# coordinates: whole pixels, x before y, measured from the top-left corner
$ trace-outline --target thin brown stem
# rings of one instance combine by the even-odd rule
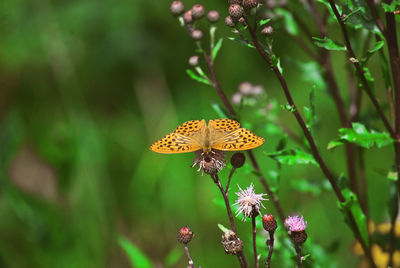
[[[253,213],[252,218],[252,241],[253,245],[254,263],[254,267],[257,268],[259,267],[258,257],[257,253],[256,242],[256,221],[255,219],[257,215],[255,214],[257,213]]]
[[[340,190],[335,178],[324,162],[309,129],[308,129],[295,104],[285,79],[278,68],[278,67],[273,64],[270,58],[259,43],[258,38],[254,30],[250,27],[247,27],[252,37],[255,47],[257,51],[267,63],[274,73],[278,79],[284,92],[284,93],[289,105],[292,107],[292,112],[301,128],[310,146],[311,151],[315,159],[319,164],[322,171],[329,181],[334,192],[340,202],[344,202],[345,199]],[[372,267],[376,267],[374,263],[371,255],[365,242],[362,238],[361,233],[355,220],[354,216],[351,211],[347,211],[347,214],[350,226],[353,231],[355,236],[362,246],[370,262]]]
[[[186,244],[184,244],[184,248],[186,256],[188,260],[188,267],[192,268],[196,268],[195,267],[194,263],[191,257],[189,252],[188,245]]]
[[[366,0],[368,6],[371,12],[371,14],[373,18],[374,19],[376,24],[384,36],[386,36],[386,30],[382,21],[375,7],[374,1],[372,0]]]
[[[297,258],[297,267],[300,268],[301,268],[302,259],[301,252],[301,246],[295,245],[296,252]]]
[[[225,194],[228,194],[229,187],[231,179],[233,175],[236,170],[236,169],[237,168],[233,167],[229,175],[226,186],[225,190]]]
[[[269,234],[269,239],[266,243],[269,249],[269,251],[266,263],[266,267],[269,268],[270,268],[271,264],[271,260],[273,251],[274,243],[274,231],[270,231]]]

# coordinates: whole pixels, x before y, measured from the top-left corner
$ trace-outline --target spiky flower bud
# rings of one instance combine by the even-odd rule
[[[243,242],[238,237],[236,233],[230,230],[227,230],[222,236],[222,240],[221,242],[227,254],[237,255],[239,252],[243,251]]]
[[[197,41],[202,39],[203,35],[203,32],[201,30],[197,29],[195,30],[193,30],[191,34],[191,36],[194,40],[198,40]]]
[[[193,10],[189,10],[185,12],[183,16],[183,20],[185,24],[191,24],[193,22],[192,11]]]
[[[243,7],[241,5],[237,4],[233,4],[229,6],[228,12],[229,14],[232,18],[237,20],[238,19],[243,16],[244,11]]]
[[[274,31],[273,27],[269,25],[265,26],[261,29],[261,34],[267,36],[267,35],[271,35]]]
[[[220,18],[220,16],[219,12],[215,10],[212,10],[208,12],[207,17],[208,21],[212,23],[213,23],[217,22]]]
[[[246,8],[252,8],[257,7],[257,6],[259,2],[258,0],[243,0],[243,6]]]
[[[205,9],[203,5],[199,4],[195,4],[192,8],[191,11],[192,9],[192,15],[193,19],[198,19],[202,18],[205,14]]]
[[[227,16],[225,19],[225,24],[229,27],[235,27],[235,23],[236,24],[232,17],[231,16]]]
[[[193,66],[197,66],[199,63],[199,56],[195,55],[190,57],[188,63],[189,61],[189,65]]]
[[[269,232],[274,232],[277,228],[277,223],[275,217],[271,214],[264,214],[262,217],[263,226],[266,231]]]
[[[188,226],[187,226],[180,228],[180,230],[178,232],[177,238],[180,243],[184,244],[188,244],[190,242],[194,235],[193,233]]]
[[[238,168],[242,167],[245,161],[245,155],[243,153],[239,152],[236,153],[232,156],[230,161],[233,167]]]
[[[173,16],[177,16],[181,15],[184,11],[184,6],[183,2],[179,1],[173,1],[170,6],[170,11]]]
[[[243,0],[229,0],[229,2],[228,0],[229,4],[237,4],[241,5]]]

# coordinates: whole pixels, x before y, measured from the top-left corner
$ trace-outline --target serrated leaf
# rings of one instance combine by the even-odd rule
[[[251,48],[256,48],[253,45],[249,44],[244,40],[240,38],[232,37],[226,37],[230,40],[235,41],[244,46]]]
[[[382,6],[385,12],[392,13],[397,10],[397,6],[400,6],[400,0],[393,0],[390,4],[384,3],[382,3]]]
[[[342,188],[342,193],[346,201],[342,202],[338,202],[338,206],[339,208],[343,213],[344,214],[346,223],[352,228],[352,226],[347,215],[352,214],[355,220],[357,226],[361,234],[362,239],[363,239],[367,246],[369,246],[369,239],[367,227],[366,217],[364,213],[363,213],[359,202],[355,194],[347,187],[343,189]]]
[[[210,81],[205,78],[198,75],[191,70],[189,69],[187,69],[186,72],[189,76],[192,79],[196,81],[207,85],[211,85]]]
[[[312,39],[316,41],[313,43],[319,47],[324,48],[328,50],[339,51],[345,51],[346,49],[346,47],[345,46],[333,41],[327,37],[324,37],[323,39],[315,37],[312,37]]]
[[[335,140],[328,143],[328,149],[332,149],[345,143],[346,142],[354,143],[360,146],[368,149],[372,147],[372,146],[376,146],[380,148],[384,146],[392,144],[394,142],[389,133],[385,132],[379,132],[372,130],[368,131],[366,127],[362,124],[356,122],[352,124],[352,128],[343,128],[339,129],[339,140]]]
[[[214,60],[218,54],[219,51],[221,47],[223,42],[223,38],[220,38],[217,43],[214,47],[212,53],[212,59]]]
[[[264,19],[258,22],[258,23],[260,27],[266,24],[270,21],[272,20],[270,19]]]
[[[182,251],[181,247],[176,247],[171,250],[170,251],[165,258],[164,263],[166,267],[168,267],[176,265],[176,264],[182,256],[183,254],[183,249]]]
[[[152,263],[144,253],[137,247],[127,239],[121,236],[118,238],[118,242],[128,256],[130,261],[132,265],[132,267],[151,268],[153,267]]]
[[[268,156],[282,164],[292,165],[299,164],[312,164],[319,167],[318,163],[312,155],[300,149],[284,149],[286,150],[275,151],[277,152],[268,153],[267,156]]]
[[[375,44],[375,45],[372,49],[368,50],[365,57],[361,60],[364,66],[367,63],[371,56],[375,54],[375,52],[379,51],[384,45],[385,42],[383,41],[377,41]]]

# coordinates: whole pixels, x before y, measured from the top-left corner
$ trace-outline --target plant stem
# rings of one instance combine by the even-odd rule
[[[186,244],[184,244],[184,248],[186,256],[188,260],[188,267],[192,268],[196,268],[195,267],[194,263],[191,257],[189,252],[188,245]]]
[[[269,247],[269,251],[266,263],[266,267],[269,268],[270,268],[272,255],[273,251],[274,243],[274,231],[270,231],[269,234],[269,240],[267,242],[267,246]]]
[[[219,189],[223,197],[227,211],[228,216],[230,223],[231,230],[237,234],[237,230],[235,225],[234,220],[233,214],[231,209],[228,197],[228,191],[225,192],[220,182],[219,177],[216,173],[215,175],[211,175],[211,177]],[[245,256],[242,251],[237,254],[237,256],[239,261],[242,268],[247,268],[247,262]]]
[[[225,194],[228,194],[229,187],[231,179],[233,175],[236,170],[236,169],[237,168],[233,167],[229,175],[226,186],[225,190]]]
[[[311,134],[299,112],[294,102],[287,84],[285,79],[278,68],[273,64],[270,58],[259,43],[258,38],[255,31],[251,27],[247,27],[252,37],[255,47],[258,52],[267,63],[272,70],[275,74],[279,81],[283,90],[289,105],[293,108],[293,113],[305,136],[310,146],[313,155],[315,159],[319,164],[322,171],[329,181],[333,190],[337,197],[340,202],[345,202],[345,199],[340,190],[335,178],[331,172],[326,165],[322,158],[314,140]],[[376,267],[374,263],[371,255],[365,242],[362,238],[361,233],[356,223],[354,216],[351,211],[347,211],[347,214],[350,226],[353,231],[355,236],[360,243],[367,257],[370,262],[372,267]]]
[[[253,213],[252,218],[252,240],[253,244],[254,262],[254,267],[257,268],[259,267],[257,251],[256,244],[256,223],[255,219],[257,215],[255,214],[257,213]]]
[[[297,256],[297,267],[300,268],[301,268],[302,259],[301,252],[301,246],[295,245],[295,248]]]

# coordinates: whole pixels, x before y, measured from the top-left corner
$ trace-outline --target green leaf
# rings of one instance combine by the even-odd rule
[[[260,27],[266,24],[270,21],[272,20],[270,19],[264,19],[258,22],[258,23]]]
[[[366,217],[364,213],[363,213],[359,202],[355,194],[347,187],[341,190],[345,200],[344,202],[338,202],[338,206],[339,208],[342,212],[344,214],[346,223],[352,228],[352,225],[348,216],[351,213],[354,217],[357,226],[361,234],[362,239],[363,239],[367,246],[369,246],[369,239],[368,234]]]
[[[398,173],[395,171],[389,171],[387,175],[387,179],[393,181],[397,181],[398,179]]]
[[[294,106],[287,104],[285,105],[281,105],[281,109],[286,110],[290,112],[294,112],[295,110]]]
[[[226,228],[224,225],[220,224],[217,225],[220,230],[225,233],[226,232],[230,230],[231,229]]]
[[[268,153],[267,156],[268,156],[282,164],[292,165],[299,164],[312,164],[319,167],[319,165],[312,155],[300,149],[284,149],[286,150],[275,151],[277,152]]]
[[[146,256],[145,254],[141,252],[139,248],[138,248],[132,243],[127,239],[121,236],[118,238],[118,242],[128,256],[130,261],[132,265],[132,267],[143,268],[152,268],[153,266],[151,262]]]
[[[294,19],[292,13],[287,10],[280,8],[276,8],[276,14],[280,15],[283,17],[284,21],[284,26],[288,33],[292,34],[293,35],[297,35],[298,33],[298,27]]]
[[[212,103],[212,107],[213,109],[217,114],[219,118],[229,118],[228,113],[222,106],[217,103]]]
[[[346,49],[346,47],[345,46],[335,42],[325,36],[323,39],[315,37],[312,37],[313,40],[315,40],[314,44],[315,44],[319,47],[324,48],[328,50],[341,51],[345,51]]]
[[[212,59],[214,60],[218,54],[219,51],[221,47],[223,42],[223,38],[220,38],[217,43],[214,47],[212,53]]]
[[[398,5],[399,7],[400,3],[400,0],[393,0],[390,4],[382,3],[382,6],[385,12],[392,13],[395,11],[396,11]]]
[[[368,149],[375,145],[379,148],[391,144],[395,141],[390,137],[390,134],[386,132],[379,132],[372,130],[368,131],[366,127],[362,124],[356,122],[352,124],[352,128],[343,128],[339,129],[339,139],[329,142],[328,149],[332,149],[343,144],[347,142],[354,143],[360,146]]]
[[[384,45],[384,41],[377,41],[375,44],[375,45],[372,49],[368,50],[365,57],[361,60],[364,65],[365,65],[373,54],[381,49]]]
[[[234,37],[226,37],[230,40],[235,41],[242,45],[246,47],[252,48],[256,48],[253,45],[249,44],[244,40],[240,38]]]
[[[164,263],[166,267],[168,267],[176,265],[179,260],[182,256],[183,254],[183,250],[180,248],[182,247],[176,247],[170,250],[170,251],[165,258]]]
[[[192,70],[188,69],[187,68],[186,72],[189,76],[191,78],[196,81],[207,85],[211,85],[210,81],[209,80],[194,73]]]

